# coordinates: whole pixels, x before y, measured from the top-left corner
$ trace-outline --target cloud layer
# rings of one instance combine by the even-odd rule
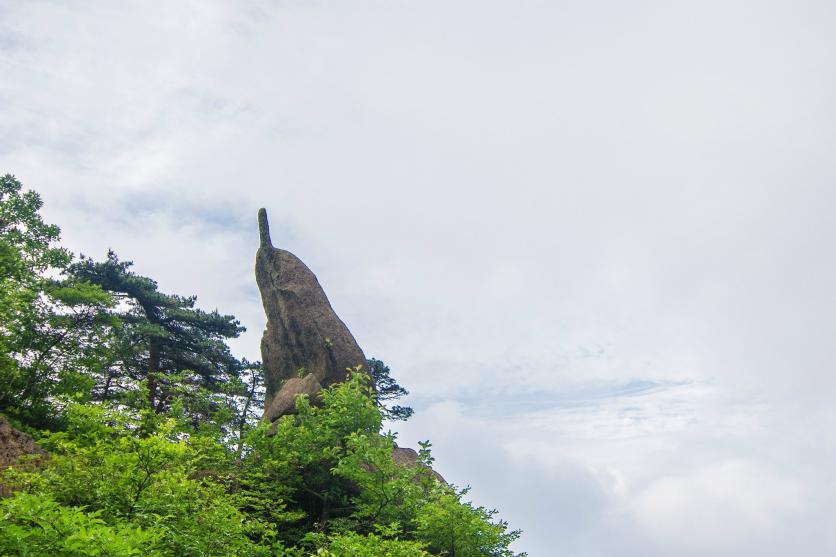
[[[0,167],[44,195],[48,220],[60,224],[70,249],[100,257],[111,247],[171,292],[196,293],[203,305],[235,313],[250,328],[235,349],[255,359],[264,319],[252,275],[257,207],[268,207],[275,242],[297,253],[317,273],[333,304],[368,353],[384,359],[411,392],[416,418],[398,427],[404,444],[432,438],[440,470],[453,482],[473,484],[473,496],[527,532],[518,545],[533,556],[826,555],[836,552],[831,394],[836,386],[836,269],[834,265],[836,149],[835,8],[828,2],[419,2],[354,2],[0,3]]]

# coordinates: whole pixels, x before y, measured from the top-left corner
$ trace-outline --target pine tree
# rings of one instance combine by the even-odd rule
[[[368,369],[376,392],[376,399],[386,420],[400,420],[404,421],[410,418],[414,412],[411,407],[396,405],[390,407],[384,402],[399,399],[409,394],[407,390],[399,385],[396,381],[390,374],[390,369],[383,361],[373,358],[367,360]]]
[[[206,312],[196,307],[196,296],[185,297],[161,292],[156,281],[132,272],[130,261],[121,261],[112,250],[104,261],[98,262],[86,257],[69,267],[70,276],[98,285],[119,300],[117,313],[123,324],[116,357],[102,378],[97,390],[97,399],[108,400],[133,392],[141,385],[144,405],[158,414],[167,411],[176,397],[186,401],[186,409],[196,422],[216,411],[230,380],[238,377],[243,365],[231,353],[225,341],[236,337],[245,330],[234,316],[220,314],[217,310]]]

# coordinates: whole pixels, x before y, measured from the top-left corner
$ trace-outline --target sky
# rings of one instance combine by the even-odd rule
[[[46,220],[60,225],[65,246],[100,259],[111,248],[168,292],[197,295],[199,306],[237,315],[249,330],[232,345],[237,354],[257,360],[265,320],[253,274],[257,208],[267,207],[274,245],[293,251],[317,274],[334,307],[368,355],[385,360],[417,412],[409,422],[392,424],[405,447],[429,438],[440,473],[525,533],[515,547],[533,557],[824,556],[836,554],[836,409],[836,218],[836,4],[824,1],[553,1],[517,0],[146,2],[0,0],[0,167],[43,195]]]

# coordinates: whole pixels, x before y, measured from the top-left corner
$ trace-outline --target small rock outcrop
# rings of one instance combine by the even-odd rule
[[[396,445],[393,449],[392,456],[394,463],[400,466],[411,468],[418,466],[426,469],[428,473],[442,483],[446,483],[443,477],[433,469],[420,462],[419,463],[418,454],[414,449],[401,447]]]
[[[294,412],[296,395],[307,394],[313,400],[321,389],[346,379],[350,368],[366,365],[366,358],[353,336],[331,307],[326,295],[313,272],[295,255],[272,245],[265,208],[259,211],[260,246],[256,256],[255,275],[268,321],[261,343],[266,385],[264,419],[270,421]]]
[[[14,428],[4,417],[0,415],[0,472],[11,466],[21,465],[28,469],[38,466],[46,460],[48,454],[36,444],[29,435]],[[0,497],[6,497],[10,495],[12,490],[0,481]]]
[[[296,397],[301,394],[309,395],[310,400],[315,401],[317,396],[322,389],[321,384],[311,372],[303,377],[294,377],[286,380],[282,385],[281,389],[273,396],[269,405],[265,409],[265,414],[271,421],[281,416],[293,413],[295,410],[295,405]]]

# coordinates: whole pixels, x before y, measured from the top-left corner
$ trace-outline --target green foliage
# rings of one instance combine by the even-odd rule
[[[462,500],[467,490],[457,491],[446,487],[440,489],[422,507],[416,518],[416,537],[427,544],[428,550],[434,554],[464,557],[512,557],[516,555],[508,546],[521,535],[519,531],[508,531],[508,524],[503,521],[492,521],[496,511],[474,506]]]
[[[419,542],[394,539],[388,539],[376,534],[363,535],[350,531],[344,533],[334,534],[327,536],[320,534],[309,537],[317,547],[315,556],[320,557],[429,557],[428,553],[423,549],[423,545]]]
[[[26,276],[31,272],[40,272],[53,268],[63,268],[69,263],[71,256],[65,249],[51,245],[59,239],[60,230],[57,226],[45,224],[38,212],[43,205],[40,195],[33,191],[22,191],[22,184],[13,176],[8,174],[0,178],[0,236],[5,244],[9,245],[20,255],[22,265],[27,269]]]
[[[97,512],[87,513],[78,508],[62,506],[47,495],[20,493],[16,497],[0,502],[2,521],[0,528],[0,554],[10,557],[79,557],[84,556],[109,557],[160,556],[165,555],[156,548],[162,538],[162,533],[122,524],[113,526],[106,523]]]
[[[297,414],[280,418],[273,427],[274,435],[264,426],[250,434],[243,478],[250,501],[258,501],[251,511],[265,521],[274,523],[286,545],[310,544],[312,531],[319,533],[317,548],[321,555],[353,555],[342,544],[356,544],[356,555],[365,555],[363,545],[384,538],[414,542],[393,550],[392,555],[423,555],[419,548],[425,547],[432,555],[482,555],[508,557],[515,555],[508,547],[520,534],[516,531],[508,532],[506,523],[492,520],[495,513],[463,501],[466,491],[460,491],[439,482],[427,467],[433,462],[428,443],[422,443],[418,465],[414,467],[401,466],[393,461],[394,435],[380,433],[383,415],[369,386],[370,377],[355,370],[347,382],[325,389],[317,406],[304,397],[297,399]],[[347,534],[339,543],[326,543],[336,534]]]
[[[303,396],[297,399],[297,415],[284,416],[271,428],[264,424],[247,432],[240,460],[224,437],[209,430],[197,433],[178,423],[178,418],[147,411],[141,416],[89,403],[70,406],[65,431],[47,433],[38,441],[53,455],[44,471],[16,474],[17,496],[5,504],[9,519],[0,524],[0,547],[14,547],[37,520],[63,525],[56,515],[76,526],[61,527],[68,540],[119,537],[127,549],[151,555],[217,555],[352,556],[377,555],[406,556],[440,555],[514,557],[509,545],[519,536],[491,512],[462,500],[465,493],[437,481],[425,465],[432,462],[428,443],[423,443],[419,463],[412,468],[393,462],[394,435],[378,433],[382,420],[366,375],[354,372],[348,381],[326,388],[316,406]],[[34,540],[32,555],[47,555]]]
[[[34,501],[40,504],[29,515],[45,521],[58,511],[84,527],[88,519],[103,532],[148,532],[148,536],[141,539],[143,552],[176,556],[268,555],[272,533],[270,527],[245,516],[239,509],[239,498],[229,490],[232,461],[229,450],[219,440],[203,436],[189,436],[178,430],[175,419],[167,419],[152,433],[143,437],[136,434],[143,424],[127,414],[98,406],[76,405],[69,409],[67,431],[46,434],[39,442],[52,453],[50,464],[41,474],[30,474],[23,491],[14,498],[18,516],[25,516],[21,510]],[[20,534],[3,526],[0,530],[0,543],[11,543]],[[37,512],[47,513],[47,517],[37,517]],[[16,524],[27,524],[20,519]]]
[[[295,543],[310,529],[323,527],[330,520],[346,518],[352,510],[351,496],[357,489],[348,479],[333,472],[346,452],[348,439],[357,434],[377,435],[381,425],[381,416],[372,398],[366,375],[355,373],[346,382],[322,391],[321,405],[314,406],[305,396],[297,398],[296,415],[284,416],[271,426],[264,425],[250,433],[243,463],[243,480],[253,513],[282,527],[284,540]]]

